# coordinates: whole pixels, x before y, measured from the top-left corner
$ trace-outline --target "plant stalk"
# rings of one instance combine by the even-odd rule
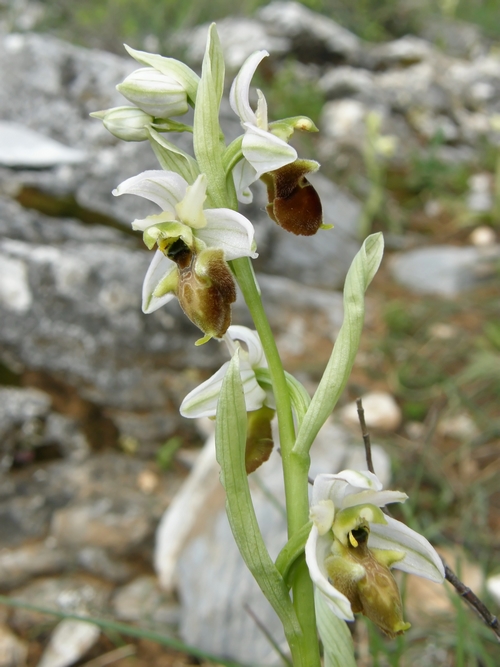
[[[288,534],[289,538],[298,532],[309,519],[308,480],[309,456],[298,456],[292,452],[295,441],[295,431],[290,396],[284,371],[275,340],[266,315],[250,262],[247,257],[231,261],[231,265],[259,335],[268,364],[276,403],[284,479]],[[300,644],[295,649],[291,646],[294,667],[319,667],[320,663],[315,617],[313,588],[305,562],[303,559],[298,565],[292,587],[294,607],[303,633]]]

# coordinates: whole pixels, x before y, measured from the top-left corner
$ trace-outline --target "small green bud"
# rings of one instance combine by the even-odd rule
[[[188,110],[187,95],[185,89],[177,80],[150,67],[146,67],[136,70],[117,86],[117,90],[125,97],[151,116],[161,118],[182,115]]]
[[[295,234],[308,236],[313,235],[320,229],[323,223],[323,218],[321,201],[315,189],[306,179],[305,174],[316,172],[320,165],[315,161],[298,159],[293,162],[268,173],[263,174],[261,178],[267,186],[269,204],[266,207],[269,217],[286,230]]]
[[[109,132],[118,138],[127,141],[143,141],[147,140],[149,136],[146,128],[153,122],[153,117],[140,109],[133,107],[124,107],[126,106],[90,113],[91,117],[102,119],[104,125]]]

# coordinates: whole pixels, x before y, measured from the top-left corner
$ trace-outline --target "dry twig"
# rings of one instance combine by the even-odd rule
[[[460,596],[469,604],[483,621],[494,633],[500,642],[500,625],[497,617],[492,614],[486,606],[457,576],[445,562],[442,558],[445,571],[445,578],[455,589]],[[356,402],[358,411],[358,416],[361,428],[363,440],[365,447],[366,460],[368,469],[375,474],[372,461],[370,436],[367,430],[361,398],[357,398]],[[389,512],[384,507],[384,511]]]

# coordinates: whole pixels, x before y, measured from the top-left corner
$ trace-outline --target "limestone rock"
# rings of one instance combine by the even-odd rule
[[[283,36],[291,40],[293,52],[304,62],[354,62],[360,59],[362,51],[362,42],[356,35],[341,26],[329,17],[313,12],[303,5],[297,2],[283,2],[275,1],[259,10],[256,15],[266,26],[270,34]]]
[[[80,615],[93,615],[97,616],[103,613],[108,601],[110,593],[110,587],[102,581],[80,575],[68,575],[55,578],[40,578],[15,591],[12,595],[21,601],[63,612],[72,613]],[[18,608],[13,613],[11,621],[14,629],[26,630],[41,623],[53,622],[54,617],[27,609]]]
[[[72,554],[66,551],[44,543],[39,542],[12,549],[3,548],[0,552],[0,589],[4,590],[14,588],[24,583],[32,577],[59,573],[73,563]]]
[[[18,124],[4,121],[0,123],[0,164],[14,168],[49,168],[64,164],[80,163],[86,159],[83,151],[66,147],[62,144]]]
[[[28,654],[28,647],[26,643],[20,639],[6,626],[0,624],[0,667],[25,667]]]
[[[48,644],[37,666],[38,667],[68,667],[73,664],[85,655],[88,650],[97,642],[101,632],[99,627],[90,623],[69,619],[65,619],[58,624],[51,636]]]
[[[362,396],[362,402],[365,415],[365,419],[367,427],[389,431],[393,431],[397,429],[401,423],[402,417],[401,410],[393,396],[385,392],[371,392]],[[352,402],[342,408],[339,413],[340,417],[348,424],[354,426],[359,426],[359,422],[356,402]]]
[[[436,246],[415,249],[395,255],[390,262],[390,269],[393,276],[399,283],[416,293],[437,295],[451,298],[489,278],[494,278],[494,265],[500,255],[500,245],[487,248],[473,247]]]

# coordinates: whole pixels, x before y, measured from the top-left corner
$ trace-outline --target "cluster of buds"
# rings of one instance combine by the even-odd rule
[[[206,103],[200,93],[200,78],[186,65],[176,60],[127,48],[128,52],[143,66],[130,74],[116,89],[135,106],[124,106],[93,113],[113,135],[128,141],[150,141],[156,153],[162,152],[165,163],[177,170],[148,171],[127,180],[116,188],[114,195],[133,194],[149,199],[160,207],[161,212],[133,222],[132,227],[143,232],[146,247],[157,250],[144,281],[142,307],[149,314],[176,296],[187,317],[206,334],[199,342],[223,337],[231,323],[231,305],[236,297],[235,283],[229,262],[244,257],[256,258],[253,226],[247,218],[229,207],[214,207],[210,197],[210,173],[202,173],[198,162],[162,138],[161,132],[181,131],[194,133],[195,155],[197,138],[207,130],[196,123],[191,127],[171,119],[185,114],[190,103],[195,108]],[[323,225],[321,201],[306,176],[319,168],[318,162],[298,159],[296,150],[287,143],[295,130],[316,131],[313,121],[305,117],[295,117],[269,123],[265,97],[259,90],[257,110],[253,111],[249,101],[251,80],[259,63],[268,55],[266,51],[258,51],[249,57],[234,80],[230,95],[231,106],[240,119],[244,132],[226,151],[236,146],[228,173],[239,201],[247,204],[253,198],[249,186],[259,178],[266,182],[269,198],[267,209],[270,218],[287,230],[300,235],[314,235]]]

